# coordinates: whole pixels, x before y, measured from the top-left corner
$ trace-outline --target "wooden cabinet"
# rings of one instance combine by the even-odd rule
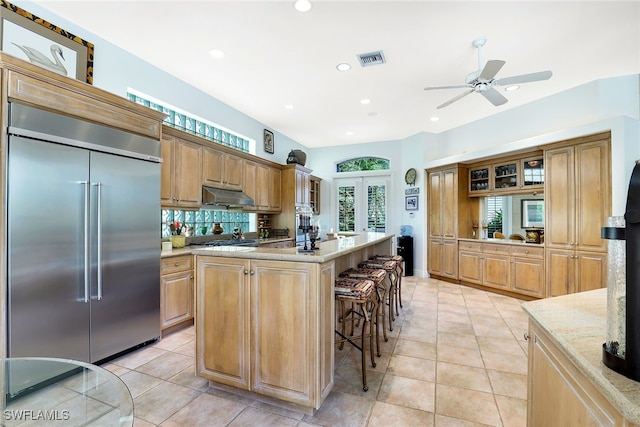
[[[510,194],[544,190],[544,159],[541,151],[537,151],[527,155],[527,157],[505,157],[504,160],[488,164],[476,164],[469,166],[469,184],[468,191],[470,196],[481,196],[508,193]]]
[[[161,329],[164,331],[172,327],[185,323],[193,323],[194,292],[193,285],[194,281],[192,255],[183,255],[185,256],[168,257],[161,260],[160,294],[161,310]]]
[[[572,427],[595,426],[633,426],[609,402],[605,397],[575,365],[555,343],[534,321],[530,320],[529,324],[528,375],[527,426],[561,426]]]
[[[483,280],[482,285],[499,289],[508,290],[510,283],[510,262],[509,253],[510,249],[509,245],[497,244],[485,244],[483,246],[483,272],[482,276]]]
[[[161,167],[161,206],[168,207],[197,208],[201,206],[202,196],[201,169],[201,160],[202,146],[165,133],[162,137],[162,149],[163,163]]]
[[[310,177],[310,194],[309,198],[310,202],[310,206],[314,215],[320,215],[320,198],[321,178],[316,177],[312,175]]]
[[[295,169],[295,206],[308,207],[310,206],[310,175],[309,171],[302,169]]]
[[[309,407],[319,408],[333,383],[332,347],[334,304],[332,283],[335,277],[334,263],[318,264],[199,256],[197,263],[198,286],[197,295],[196,374],[207,379]]]
[[[298,164],[288,164],[283,166],[281,173],[281,204],[280,215],[274,215],[273,220],[274,228],[285,229],[289,229],[290,236],[295,236],[296,232],[296,208],[310,208],[310,176],[311,170]]]
[[[461,282],[480,285],[513,293],[524,296],[539,297],[544,297],[544,248],[521,244],[475,242],[460,240],[459,245],[458,261],[459,265],[458,277]]]
[[[278,212],[281,208],[281,169],[251,160],[244,159],[244,182],[243,191],[254,200],[255,206],[243,208],[244,210],[251,211],[259,211]]]
[[[455,280],[458,276],[458,237],[469,237],[472,229],[472,216],[477,214],[477,200],[470,200],[467,196],[467,185],[468,171],[464,168],[455,166],[444,169],[437,169],[428,171],[428,192],[427,196],[428,224],[428,270],[431,275]]]
[[[544,189],[545,174],[544,165],[544,155],[535,155],[537,156],[528,157],[522,160],[520,169],[521,173],[520,180],[520,186],[522,189],[531,190]]]
[[[469,169],[469,190],[470,194],[481,194],[501,192],[508,192],[512,191],[519,186],[519,175],[518,177],[519,163],[516,159],[505,163],[477,166]]]
[[[600,237],[600,228],[605,225],[611,208],[610,147],[610,135],[606,133],[576,139],[554,148],[546,149],[544,159],[546,169],[545,198],[545,236],[548,296],[554,296],[597,288],[606,286],[606,240]]]
[[[202,184],[220,188],[239,191],[243,189],[243,169],[244,165],[242,157],[229,153],[213,147],[204,147],[202,155]]]

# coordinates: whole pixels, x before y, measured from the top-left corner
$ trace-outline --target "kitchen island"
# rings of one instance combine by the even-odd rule
[[[393,234],[375,233],[364,233],[358,235],[321,242],[313,253],[300,253],[295,247],[286,249],[230,246],[200,248],[191,250],[196,258],[196,374],[218,384],[285,402],[307,413],[314,413],[320,406],[334,386],[334,282],[337,274],[376,254],[393,254]]]
[[[529,330],[528,426],[583,426],[587,425],[610,426],[627,426],[640,425],[640,382],[634,381],[606,367],[602,361],[602,345],[605,341],[606,327],[607,293],[606,288],[524,303],[521,307],[530,315]]]

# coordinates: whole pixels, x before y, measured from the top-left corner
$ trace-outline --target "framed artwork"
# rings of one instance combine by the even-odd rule
[[[9,54],[51,71],[92,84],[93,78],[94,45],[53,24],[46,21],[4,0],[0,0],[0,49]]]
[[[522,228],[531,227],[544,227],[544,200],[521,200]]]
[[[270,131],[266,129],[264,129],[264,136],[263,134],[264,142],[264,151],[268,153],[273,154],[274,152],[274,137],[273,132]]]
[[[405,199],[405,209],[408,210],[418,210],[418,195],[412,195],[410,196],[406,196]]]

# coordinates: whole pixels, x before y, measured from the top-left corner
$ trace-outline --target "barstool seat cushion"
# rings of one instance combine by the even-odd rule
[[[367,260],[359,263],[357,267],[362,268],[383,269],[387,271],[394,271],[396,267],[396,261],[371,260]]]
[[[363,301],[368,300],[374,292],[375,286],[374,282],[366,279],[348,278],[338,278],[335,282],[335,295],[339,298]]]
[[[386,273],[384,269],[357,268],[350,268],[339,274],[339,277],[362,278],[372,280],[375,282],[379,282],[385,279]]]
[[[402,262],[403,260],[402,256],[398,255],[375,255],[371,257],[368,259],[373,260],[378,260],[391,261]]]

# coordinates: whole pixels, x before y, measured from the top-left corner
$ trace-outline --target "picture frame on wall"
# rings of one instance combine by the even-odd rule
[[[522,228],[533,227],[540,228],[544,227],[544,200],[534,200],[529,199],[525,200],[522,200],[521,204],[522,222]]]
[[[266,129],[264,129],[264,133],[263,137],[264,141],[264,151],[268,153],[273,154],[274,152],[274,137],[273,132],[270,131]]]
[[[418,195],[411,195],[405,197],[405,210],[418,210]]]
[[[4,0],[0,0],[0,50],[11,55],[53,72],[85,82],[93,85],[93,73],[94,45],[39,17]]]

